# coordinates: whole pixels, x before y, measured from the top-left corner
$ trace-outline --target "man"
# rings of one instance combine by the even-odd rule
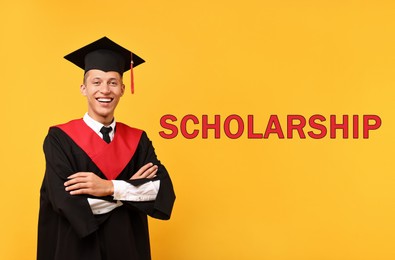
[[[175,198],[171,180],[165,168],[157,158],[153,147],[145,132],[115,121],[114,114],[117,105],[125,90],[122,78],[124,72],[144,62],[144,60],[105,37],[64,57],[85,70],[84,81],[80,88],[81,92],[87,99],[88,111],[82,119],[73,120],[68,123],[51,127],[44,142],[44,150],[46,161],[46,170],[40,193],[37,260],[147,260],[151,259],[150,252],[147,216],[169,220]]]

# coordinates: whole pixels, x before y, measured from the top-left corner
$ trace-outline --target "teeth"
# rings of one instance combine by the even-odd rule
[[[113,100],[110,98],[98,98],[97,100],[100,102],[110,102]]]

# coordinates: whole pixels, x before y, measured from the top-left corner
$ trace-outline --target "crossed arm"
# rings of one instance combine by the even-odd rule
[[[112,181],[103,179],[99,177],[95,174],[91,172],[78,172],[73,174],[68,177],[69,180],[64,183],[65,189],[67,191],[72,195],[78,195],[83,194],[92,195],[98,197],[113,195],[114,191],[114,187]],[[151,163],[147,163],[138,170],[130,179],[141,179],[145,178],[147,179],[151,179],[155,177],[158,170],[158,166]]]

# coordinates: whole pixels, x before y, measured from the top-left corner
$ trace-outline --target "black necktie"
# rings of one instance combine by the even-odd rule
[[[103,126],[100,131],[103,135],[103,139],[106,143],[110,143],[111,142],[109,134],[112,130],[112,127],[107,127]]]

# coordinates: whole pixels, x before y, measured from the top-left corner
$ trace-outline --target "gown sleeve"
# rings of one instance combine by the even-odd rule
[[[154,218],[166,220],[170,219],[171,214],[174,203],[176,197],[171,179],[164,165],[161,164],[156,155],[155,150],[151,142],[147,136],[145,132],[143,132],[139,145],[137,153],[138,159],[138,166],[137,170],[144,165],[150,162],[158,166],[157,178],[151,179],[129,180],[126,181],[133,185],[139,185],[147,181],[154,180],[160,180],[160,185],[158,193],[154,201],[137,202],[127,201],[122,201],[125,205],[133,207],[139,210],[144,212],[150,216]]]
[[[81,237],[85,237],[98,229],[98,224],[91,210],[88,202],[86,196],[71,196],[65,189],[64,183],[71,174],[75,173],[72,163],[73,159],[72,150],[69,143],[59,134],[60,130],[51,128],[44,142],[44,151],[46,162],[46,168],[44,180],[44,186],[53,210],[58,214],[66,219],[77,234]]]

